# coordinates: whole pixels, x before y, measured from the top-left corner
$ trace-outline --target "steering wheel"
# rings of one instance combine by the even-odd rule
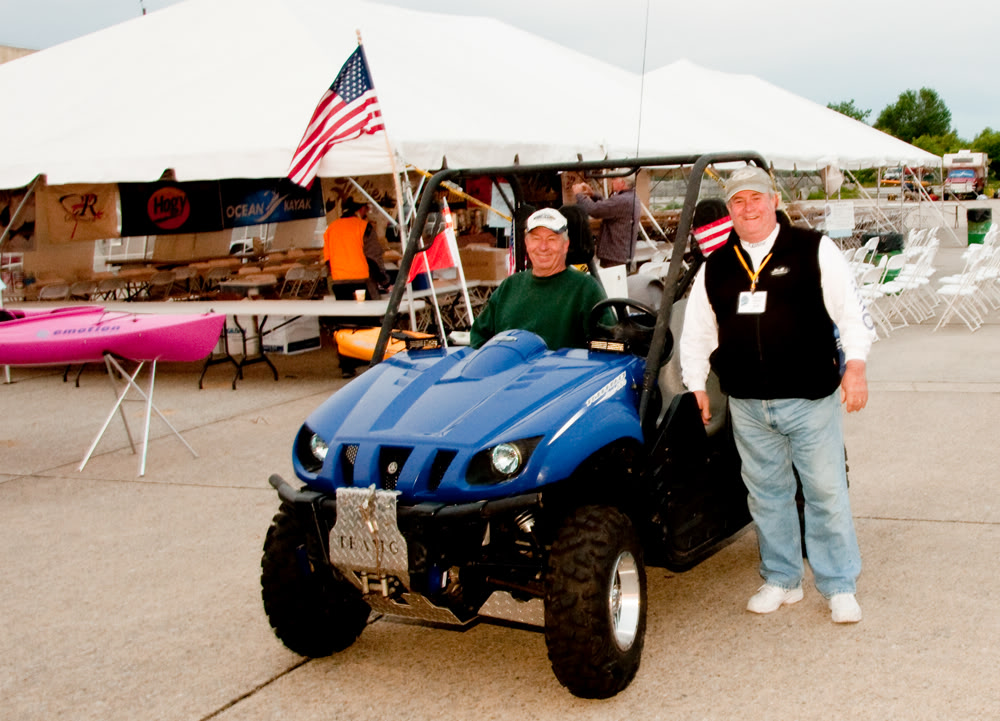
[[[649,306],[628,298],[609,298],[599,302],[593,306],[588,317],[587,334],[590,339],[626,342],[631,353],[642,356],[648,355],[657,319],[657,313]],[[607,310],[612,310],[616,323],[609,325],[603,321]]]

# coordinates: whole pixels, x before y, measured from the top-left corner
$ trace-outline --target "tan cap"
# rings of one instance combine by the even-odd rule
[[[749,190],[774,196],[775,191],[771,178],[767,171],[755,166],[748,166],[734,171],[726,182],[725,187],[725,197],[727,203],[738,192]]]

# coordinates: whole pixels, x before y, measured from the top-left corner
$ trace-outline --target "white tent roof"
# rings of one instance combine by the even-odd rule
[[[703,68],[683,59],[645,74],[642,107],[641,147],[669,149],[669,152],[716,152],[720,150],[754,150],[779,169],[815,170],[830,165],[853,169],[896,165],[939,166],[940,158],[844,115],[768,83],[752,75],[726,73]],[[621,148],[612,146],[612,155]]]
[[[606,89],[636,84],[636,76],[495,20],[421,13],[355,0],[191,0],[0,66],[0,95],[18,110],[0,116],[0,188],[23,186],[41,171],[52,185],[68,182],[149,181],[173,167],[178,180],[283,176],[315,106],[355,47],[360,29],[390,138],[408,161],[422,167],[439,167],[444,154],[450,166],[510,164],[518,153],[522,163],[604,157],[601,112],[590,107],[563,112],[573,99],[586,99],[589,82],[598,77]],[[336,146],[320,166],[320,175],[356,175],[387,172],[390,167],[384,137],[378,136]],[[584,79],[552,82],[552,75],[570,75]]]
[[[0,93],[12,111],[0,115],[0,188],[20,187],[42,172],[50,183],[152,181],[171,168],[178,180],[285,176],[294,150],[318,100],[356,45],[355,29],[360,29],[390,138],[407,162],[426,168],[438,168],[444,155],[451,167],[510,164],[517,154],[521,163],[710,151],[756,150],[779,167],[817,168],[836,158],[844,166],[938,162],[936,157],[750,76],[727,75],[680,62],[646,74],[640,144],[637,140],[640,77],[492,19],[415,12],[358,0],[188,0],[177,5],[0,66]],[[338,145],[320,164],[321,176],[359,175],[389,172],[385,138],[378,136]],[[768,107],[754,116],[737,109]]]

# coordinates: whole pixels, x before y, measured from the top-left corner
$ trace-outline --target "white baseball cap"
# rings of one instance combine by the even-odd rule
[[[529,232],[539,227],[543,227],[560,234],[568,232],[568,222],[565,216],[556,209],[548,208],[543,208],[531,214],[528,218],[526,224],[526,232]]]

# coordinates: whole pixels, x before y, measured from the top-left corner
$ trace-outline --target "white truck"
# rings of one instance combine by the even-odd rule
[[[967,150],[962,150],[957,153],[946,153],[943,157],[943,163],[947,173],[944,183],[943,191],[945,199],[974,199],[985,191],[985,187],[989,160],[986,153]]]

